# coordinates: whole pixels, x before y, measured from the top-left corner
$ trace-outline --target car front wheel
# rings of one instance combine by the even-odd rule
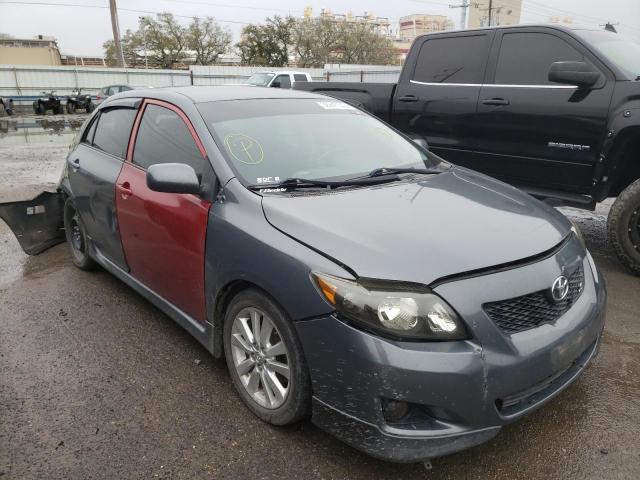
[[[73,262],[77,267],[83,270],[91,270],[95,269],[96,265],[95,261],[89,256],[87,234],[83,223],[71,199],[67,199],[64,208],[64,224],[66,240],[70,248]]]
[[[233,300],[226,311],[224,329],[224,347],[227,364],[235,387],[244,403],[256,416],[269,423],[276,425],[286,425],[296,422],[309,414],[311,398],[311,385],[304,355],[292,323],[282,309],[270,298],[258,290],[251,289],[240,292]]]
[[[610,211],[607,224],[609,242],[613,247],[620,261],[634,274],[640,275],[640,178],[626,188],[616,199]]]

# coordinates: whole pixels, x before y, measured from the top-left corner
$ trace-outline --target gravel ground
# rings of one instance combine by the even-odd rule
[[[23,254],[7,227],[0,221],[0,477],[15,479],[211,478],[398,479],[640,479],[640,443],[637,432],[640,421],[640,280],[622,270],[604,240],[607,204],[592,213],[563,208],[562,212],[579,222],[609,287],[608,319],[600,355],[573,386],[544,408],[505,429],[491,442],[465,452],[434,460],[430,473],[421,465],[396,465],[374,460],[333,439],[306,421],[289,428],[273,428],[259,421],[243,407],[233,389],[223,361],[214,361],[194,339],[140,296],[104,271],[89,273],[73,268],[65,245],[59,245],[34,258]],[[20,130],[0,131],[0,199],[25,197],[43,184],[55,184],[60,163],[72,134],[65,129],[44,133],[34,130],[28,139]]]

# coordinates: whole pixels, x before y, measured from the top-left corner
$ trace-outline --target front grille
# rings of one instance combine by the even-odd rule
[[[534,328],[546,323],[554,321],[568,311],[581,295],[584,285],[584,273],[581,265],[568,277],[569,283],[569,290],[565,299],[557,303],[549,298],[547,291],[541,291],[501,301],[487,303],[482,306],[484,310],[500,329],[509,334],[515,333]]]

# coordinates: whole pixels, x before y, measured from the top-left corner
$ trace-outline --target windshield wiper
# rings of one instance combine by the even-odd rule
[[[402,168],[384,167],[380,167],[382,168],[377,168],[371,171],[367,174],[363,176],[356,177],[346,180],[351,181],[362,179],[367,179],[391,175],[395,175],[408,173],[421,174],[438,174],[443,173],[443,170],[438,169],[418,168]]]
[[[368,176],[359,178],[349,179],[341,181],[317,180],[298,178],[288,178],[278,183],[253,184],[246,187],[249,189],[255,191],[281,189],[285,189],[289,190],[307,188],[323,188],[332,189],[347,186],[359,186],[379,184],[397,180],[398,176],[389,174],[384,176],[384,178],[374,178],[379,176],[370,177]]]

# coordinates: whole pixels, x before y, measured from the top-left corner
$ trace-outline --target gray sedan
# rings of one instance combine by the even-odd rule
[[[572,383],[596,354],[604,325],[605,285],[576,227],[555,210],[509,185],[448,163],[374,117],[344,102],[305,92],[244,87],[189,87],[123,92],[102,103],[71,146],[59,189],[28,202],[0,205],[0,211],[27,253],[36,253],[66,238],[74,264],[87,271],[99,265],[133,288],[185,328],[216,357],[224,357],[241,400],[259,418],[275,425],[287,425],[310,415],[314,423],[349,444],[379,458],[400,462],[424,461],[485,442],[497,434],[501,427],[543,405]]]

